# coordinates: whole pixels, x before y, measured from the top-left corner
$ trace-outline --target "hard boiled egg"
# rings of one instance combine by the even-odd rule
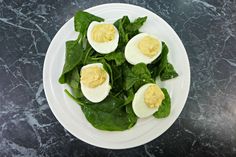
[[[81,76],[80,78],[81,90],[84,96],[90,101],[96,103],[96,102],[100,102],[105,99],[108,95],[111,88],[109,84],[109,77],[108,73],[104,70],[103,65],[104,64],[98,63],[92,63],[94,64],[89,64],[87,65],[82,67],[81,70],[80,74]]]
[[[132,103],[132,107],[134,112],[138,117],[143,118],[147,117],[158,111],[158,109],[165,97],[162,91],[158,85],[157,84],[149,83],[148,83],[139,88],[137,92],[136,92]]]
[[[161,53],[162,48],[162,44],[160,40],[156,37],[152,35],[145,33],[140,33],[132,38],[127,44],[125,48],[125,57],[128,62],[133,65],[140,63],[143,63],[148,64],[155,60]]]
[[[114,25],[109,23],[103,22],[99,22],[93,21],[89,26],[87,32],[87,38],[89,43],[93,48],[93,49],[99,53],[103,54],[107,54],[114,51],[117,48],[119,39],[119,35],[118,31]]]

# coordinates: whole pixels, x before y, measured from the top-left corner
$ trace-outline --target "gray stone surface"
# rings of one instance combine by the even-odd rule
[[[0,0],[0,153],[0,157],[23,156],[89,156],[93,157],[100,156],[125,156],[145,156],[149,157],[160,156],[210,156],[215,157],[236,156],[236,4],[235,0],[165,0],[152,1],[148,0],[104,0],[100,1],[52,0]],[[89,8],[96,5],[111,2],[119,2],[135,4],[146,8],[158,14],[172,26],[181,38],[187,50],[191,67],[191,85],[189,97],[183,111],[172,127],[158,138],[147,144],[132,149],[122,150],[106,150],[89,145],[77,139],[65,130],[55,118],[50,110],[44,95],[42,77],[43,63],[46,51],[53,37],[62,25],[72,17],[76,10]]]

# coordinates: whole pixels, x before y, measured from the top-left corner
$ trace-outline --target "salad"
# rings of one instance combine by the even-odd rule
[[[138,118],[143,118],[153,116],[156,118],[165,118],[170,114],[171,106],[171,100],[167,90],[158,86],[155,81],[158,76],[162,82],[163,81],[177,77],[178,75],[173,66],[168,60],[168,48],[164,41],[160,41],[156,36],[143,32],[138,31],[148,19],[145,17],[140,17],[131,22],[128,16],[124,16],[113,23],[108,23],[102,18],[84,11],[78,11],[74,17],[74,30],[79,33],[77,40],[71,40],[66,42],[66,54],[64,66],[59,81],[62,84],[69,84],[70,90],[65,90],[66,94],[81,106],[82,111],[88,121],[97,129],[111,131],[119,131],[126,130],[132,127],[136,124]]]

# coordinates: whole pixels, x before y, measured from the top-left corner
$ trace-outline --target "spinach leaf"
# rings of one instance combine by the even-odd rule
[[[122,68],[121,70],[120,66],[116,66],[116,64],[115,63],[111,63],[110,65],[112,70],[113,82],[112,88],[111,91],[115,96],[122,97],[122,95],[121,95],[123,92],[122,85],[123,85],[122,81],[123,83]]]
[[[130,119],[131,115],[126,113],[125,109],[119,107],[123,105],[124,101],[115,97],[111,95],[110,95],[104,100],[96,104],[90,102],[84,98],[78,100],[77,102],[82,104],[81,108],[85,116],[90,123],[96,128],[101,130],[116,131],[120,131],[128,129],[136,123],[132,118],[132,122]]]
[[[130,104],[129,104],[125,106],[126,108],[125,107],[126,111],[126,112],[128,115],[128,119],[130,123],[130,126],[127,128],[129,128],[133,127],[136,123],[138,118],[137,117],[134,112],[132,106],[131,102]]]
[[[108,61],[115,61],[116,65],[119,66],[122,64],[126,61],[124,55],[124,53],[120,52],[112,52],[112,53],[105,55],[104,58]]]
[[[79,68],[77,67],[75,67],[72,71],[66,74],[66,80],[68,81],[66,81],[69,86],[71,87],[73,95],[77,98],[79,98],[83,97],[83,96],[80,85],[80,81]]]
[[[77,98],[82,98],[84,96],[81,90],[80,84],[78,88],[72,88],[72,94]]]
[[[119,37],[119,41],[118,48],[116,49],[123,51],[125,46],[129,40],[130,39],[134,36],[138,34],[139,32],[139,30],[144,23],[146,21],[147,17],[141,17],[134,20],[135,21],[131,23],[128,17],[129,16],[123,16],[122,18],[117,20],[114,24],[115,26],[118,30],[120,38]]]
[[[167,64],[161,73],[160,76],[161,81],[162,81],[174,78],[178,76],[178,74],[175,70],[172,64],[168,63]]]
[[[130,23],[125,27],[126,31],[130,32],[134,32],[139,30],[143,25],[146,21],[147,20],[147,16],[143,17],[140,17],[136,19],[135,20],[134,22]]]
[[[90,59],[91,56],[93,55],[94,51],[92,48],[93,47],[91,47],[87,48],[84,52],[84,54],[83,54],[81,59],[82,59],[83,62],[81,63],[84,65],[86,65]]]
[[[143,17],[140,17],[134,20],[136,21],[133,22],[128,24],[125,28],[128,35],[129,40],[130,39],[136,35],[140,33],[139,30],[141,27],[145,22],[147,18],[147,16]]]
[[[66,81],[65,74],[69,72],[76,66],[81,62],[81,57],[82,59],[81,55],[83,54],[83,48],[77,41],[77,40],[75,41],[67,41],[66,44],[66,57],[65,62],[62,73],[59,79],[59,81],[61,84],[66,83]]]
[[[111,67],[105,60],[106,59],[101,59],[97,62],[101,62],[103,65],[103,67],[107,73],[108,73],[110,77],[110,82],[112,86],[113,84],[113,73]]]
[[[167,58],[168,52],[168,48],[164,42],[162,42],[162,51],[159,57],[150,64],[149,63],[148,67],[151,72],[153,80],[154,78],[155,80],[158,75],[159,77],[162,70],[163,70],[168,62]]]
[[[129,16],[123,16],[122,18],[117,20],[114,24],[117,29],[118,29],[120,25],[121,23],[121,25],[124,31],[124,29],[129,23],[130,25],[130,21],[128,17]]]
[[[156,118],[163,118],[167,117],[170,113],[171,107],[171,100],[167,90],[164,88],[162,88],[162,90],[165,96],[165,98],[162,102],[162,103],[157,112],[156,112],[152,115]]]
[[[75,101],[77,103],[82,106],[83,105],[85,105],[81,102],[75,97],[66,89],[64,91],[68,96],[69,97]]]
[[[100,17],[94,15],[84,11],[80,11],[76,12],[76,13],[74,17],[74,25],[75,31],[79,32],[84,35],[86,35],[87,29],[89,25],[92,21],[96,21],[100,22],[105,20],[104,19]]]
[[[160,76],[161,81],[167,80],[178,76],[178,75],[174,68],[168,61],[168,51],[169,51],[167,46],[163,41],[162,43],[162,51],[159,57],[154,61],[150,64],[149,63],[148,68],[150,71],[153,79],[156,79],[157,76]]]
[[[128,17],[129,16],[123,16],[122,18],[117,20],[114,24],[115,26],[118,30],[119,34],[119,38],[118,49],[119,49],[123,50],[124,48],[124,47],[128,41],[129,40],[127,32],[126,33],[125,28],[130,22],[130,21]]]
[[[79,89],[78,88],[80,84],[80,77],[79,72],[77,67],[75,67],[71,72],[70,71],[66,77],[68,78],[66,79],[68,84],[71,88]]]
[[[66,90],[65,89],[66,94],[80,105],[83,112],[87,120],[96,128],[102,130],[115,131],[119,131],[126,130],[130,128],[136,123],[137,119],[131,108],[126,109],[122,107],[125,100],[117,98],[111,95],[108,95],[103,101],[96,104],[93,103],[83,97],[84,98],[77,99]]]
[[[136,84],[138,87],[136,88],[138,88],[144,84],[147,83],[154,83],[154,81],[151,77],[150,71],[149,71],[147,67],[144,63],[141,63],[134,65],[131,69],[127,66],[126,65],[123,69],[124,79],[124,88],[125,90],[129,90],[130,88]]]

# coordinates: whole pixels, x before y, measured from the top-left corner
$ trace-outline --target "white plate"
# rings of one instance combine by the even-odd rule
[[[58,83],[58,79],[62,71],[65,58],[65,43],[67,40],[76,39],[78,34],[74,30],[73,18],[68,21],[57,33],[53,39],[48,49],[44,64],[43,75],[44,90],[50,107],[53,113],[60,123],[72,134],[81,140],[95,146],[114,149],[121,149],[135,147],[146,143],[156,138],[166,131],[174,122],[182,111],[188,95],[190,83],[190,72],[189,63],[186,51],[180,39],[173,29],[160,17],[148,10],[137,6],[126,4],[115,3],[113,4],[107,4],[101,5],[87,9],[86,11],[101,17],[108,21],[113,22],[122,16],[127,15],[132,19],[142,16],[148,16],[147,21],[141,29],[142,32],[150,33],[157,36],[162,40],[166,42],[169,48],[169,60],[174,66],[179,75],[178,77],[169,81],[162,82],[161,86],[167,88],[172,100],[172,106],[170,115],[166,118],[162,119],[156,119],[153,117],[143,119],[139,119],[136,125],[131,129],[124,131],[119,131],[113,132],[97,130],[87,121],[79,106],[64,93],[64,89],[68,89],[68,85],[62,85]]]

